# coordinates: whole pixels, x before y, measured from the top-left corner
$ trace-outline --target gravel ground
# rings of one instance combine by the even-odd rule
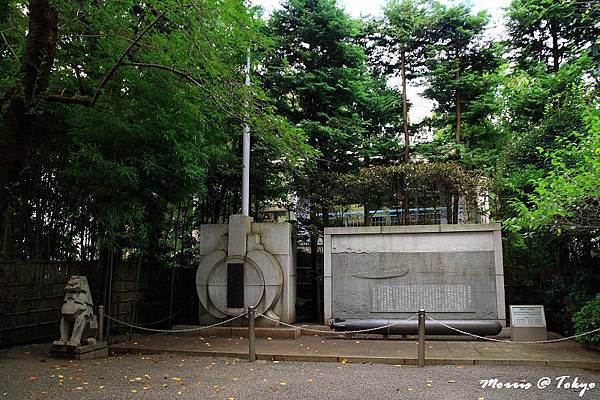
[[[473,399],[477,400],[506,399],[600,399],[600,374],[585,370],[506,366],[429,366],[425,367],[360,364],[281,362],[263,362],[250,363],[242,360],[196,357],[173,354],[149,355],[126,355],[97,360],[71,361],[50,359],[45,356],[46,346],[27,346],[0,352],[0,399],[170,399],[367,399]],[[504,383],[531,383],[533,387],[526,389],[481,387],[480,381],[495,378]],[[557,387],[557,378],[566,375],[563,385],[577,377],[579,384],[586,383],[598,386],[587,390],[579,397],[582,387],[576,390]],[[536,388],[538,381],[545,377],[550,379],[550,385],[544,389]]]

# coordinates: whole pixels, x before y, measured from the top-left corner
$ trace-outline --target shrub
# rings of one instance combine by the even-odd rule
[[[590,300],[577,312],[573,316],[573,320],[576,334],[579,334],[593,330],[600,327],[600,292],[595,297]],[[600,331],[592,334],[580,337],[577,339],[580,343],[589,344],[593,344],[600,345]]]

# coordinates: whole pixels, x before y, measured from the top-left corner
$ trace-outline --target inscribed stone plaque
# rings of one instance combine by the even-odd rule
[[[541,305],[520,305],[518,306],[510,305],[511,325],[513,327],[541,327],[545,328],[546,324],[544,312],[544,307]]]
[[[373,284],[371,288],[371,312],[415,312],[422,308],[430,312],[474,312],[473,289],[471,284],[439,284],[409,283],[407,284]]]

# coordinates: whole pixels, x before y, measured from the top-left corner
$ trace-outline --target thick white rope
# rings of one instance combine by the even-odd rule
[[[600,327],[593,330],[579,334],[567,337],[556,339],[549,340],[527,341],[520,341],[504,340],[486,337],[470,333],[451,326],[441,321],[435,319],[427,314],[427,318],[447,328],[462,334],[488,341],[504,343],[527,344],[544,344],[560,342],[570,340],[597,332],[600,332]]]

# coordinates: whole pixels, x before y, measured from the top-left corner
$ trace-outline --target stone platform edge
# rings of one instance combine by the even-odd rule
[[[324,228],[324,235],[342,235],[365,234],[390,234],[399,233],[403,234],[412,233],[429,233],[452,232],[462,232],[501,231],[501,224],[497,223],[491,223],[489,224],[449,224],[427,225],[384,226],[352,227],[328,227]]]
[[[600,361],[582,360],[504,359],[446,358],[433,358],[425,358],[425,365],[479,365],[483,366],[498,365],[549,367],[556,368],[577,368],[595,371],[600,371]],[[394,365],[417,365],[417,358],[382,357],[376,356],[315,355],[281,354],[262,352],[256,352],[256,360],[303,362],[328,362],[351,363],[372,363]],[[124,344],[109,345],[110,354],[128,354],[145,355],[161,353],[175,353],[190,356],[234,358],[239,360],[248,359],[248,353],[232,351],[231,352],[219,350],[215,351],[207,350],[177,350],[165,347],[151,349],[128,346]]]

